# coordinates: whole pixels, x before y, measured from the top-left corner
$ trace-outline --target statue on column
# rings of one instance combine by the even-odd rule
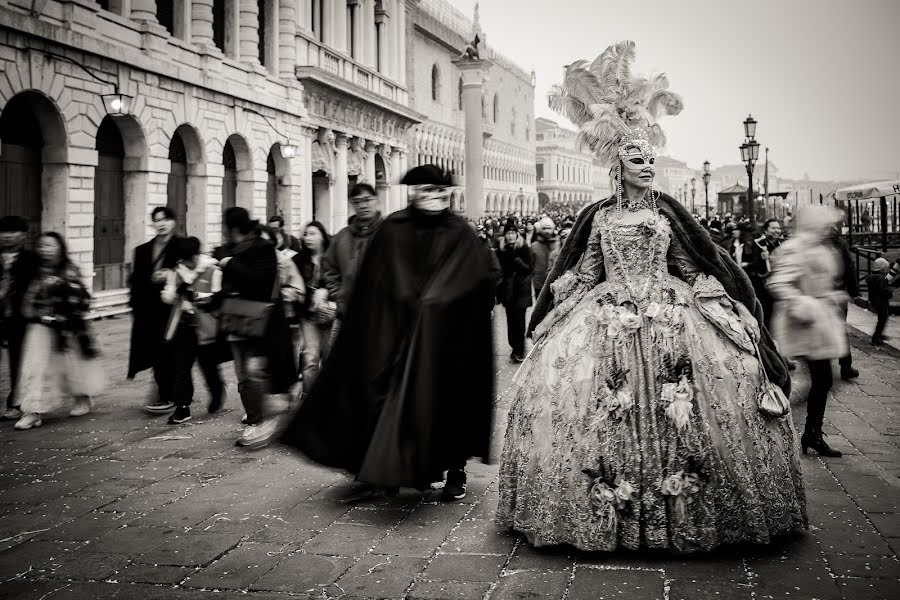
[[[348,176],[365,177],[365,165],[368,155],[360,138],[355,137],[350,140],[350,146],[348,152]]]
[[[479,45],[483,42],[485,37],[481,29],[479,17],[479,4],[476,0],[474,11],[473,29],[472,33],[473,39],[465,48],[458,59],[466,59],[476,61],[481,59]]]
[[[329,179],[333,179],[335,175],[335,162],[336,150],[334,142],[335,137],[333,132],[329,129],[323,128],[319,128],[316,139],[312,144],[312,149],[311,166],[313,172],[320,170],[325,172],[328,175]]]

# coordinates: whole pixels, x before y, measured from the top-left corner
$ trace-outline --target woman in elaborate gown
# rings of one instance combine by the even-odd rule
[[[614,164],[616,196],[583,209],[545,285],[532,318],[534,348],[516,376],[500,469],[500,496],[496,522],[524,533],[533,545],[568,544],[587,550],[654,548],[682,551],[708,550],[724,543],[768,543],[773,536],[806,526],[805,501],[793,424],[771,407],[789,385],[786,366],[758,321],[762,317],[749,280],[674,199],[653,190],[653,142],[659,142],[659,131],[647,114],[620,110],[636,95],[641,102],[657,93],[668,93],[665,109],[671,115],[680,111],[680,101],[657,82],[652,94],[640,88],[647,80],[633,80],[622,90],[634,49],[629,41],[610,48],[589,67],[584,62],[570,65],[566,83],[580,77],[580,90],[592,90],[590,98],[578,98],[572,84],[560,88],[570,116],[596,154]],[[609,114],[617,115],[626,126],[603,130],[595,125],[605,110],[598,98],[610,97]],[[578,112],[577,103],[595,102],[590,111]]]

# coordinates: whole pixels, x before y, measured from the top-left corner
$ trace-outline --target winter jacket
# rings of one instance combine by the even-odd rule
[[[535,290],[539,293],[543,286],[552,265],[550,261],[550,256],[557,246],[556,236],[548,237],[540,234],[536,234],[533,241],[530,246],[534,257],[533,283]]]
[[[503,248],[497,252],[502,272],[502,278],[498,293],[498,298],[501,304],[508,308],[525,308],[532,305],[532,284],[534,265],[534,256],[530,248],[526,245],[519,247],[506,243]]]
[[[893,295],[893,292],[890,287],[886,273],[871,273],[867,278],[867,281],[870,307],[875,310],[882,308],[889,307],[890,301]]]
[[[347,226],[339,231],[332,239],[323,259],[323,275],[330,300],[337,303],[337,312],[339,317],[343,317],[346,313],[346,305],[351,295],[354,279],[372,235],[383,222],[383,218],[379,212],[369,226],[362,226],[356,217],[351,217]]]
[[[161,294],[162,302],[172,306],[166,330],[165,340],[172,339],[184,313],[194,314],[198,342],[199,346],[216,342],[218,331],[218,323],[216,317],[201,310],[197,310],[195,304],[197,300],[210,297],[221,289],[222,276],[216,260],[206,255],[200,255],[196,266],[192,269],[180,262],[175,268],[167,273],[167,279]]]

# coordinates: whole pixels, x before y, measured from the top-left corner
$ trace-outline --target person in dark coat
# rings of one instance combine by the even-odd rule
[[[20,216],[8,215],[0,218],[0,345],[6,346],[9,358],[10,390],[5,408],[0,414],[0,418],[7,420],[17,420],[22,417],[21,404],[16,394],[19,376],[22,350],[27,324],[22,312],[23,299],[28,286],[38,272],[39,262],[37,255],[25,246],[28,227],[27,222]]]
[[[273,215],[269,217],[267,226],[276,233],[281,234],[285,239],[285,247],[299,253],[301,250],[301,245],[299,240],[294,236],[285,230],[284,223],[284,218],[280,215]]]
[[[869,308],[877,314],[877,323],[870,342],[874,345],[882,345],[885,339],[884,332],[890,315],[890,303],[893,293],[890,287],[895,281],[900,270],[900,261],[894,264],[893,269],[885,258],[881,257],[874,261],[871,274],[867,278],[867,283],[869,295]]]
[[[498,254],[502,272],[502,279],[499,290],[499,300],[506,310],[508,342],[512,350],[510,359],[514,362],[523,362],[525,355],[526,312],[532,301],[531,291],[534,268],[534,254],[519,233],[514,222],[510,219],[504,230],[504,245]]]
[[[841,278],[836,284],[836,289],[846,291],[851,301],[860,295],[859,279],[853,256],[847,243],[840,232],[841,223],[836,223],[830,234],[825,240],[825,244],[833,249],[841,257]],[[859,371],[853,365],[851,345],[847,343],[847,354],[839,359],[840,375],[842,380],[848,381],[859,376]],[[849,309],[849,303],[842,306],[845,322]]]
[[[765,326],[769,328],[774,304],[774,300],[766,288],[766,281],[771,271],[771,254],[781,245],[781,225],[777,219],[767,219],[762,226],[763,235],[755,239],[752,243],[747,245],[747,250],[749,254],[746,270],[762,307]]]
[[[156,234],[154,239],[135,248],[130,281],[130,305],[132,309],[132,325],[127,379],[132,379],[141,371],[152,368],[158,394],[144,407],[149,413],[162,414],[172,411],[176,406],[170,392],[174,389],[174,371],[165,351],[164,337],[171,307],[163,302],[161,294],[170,272],[176,265],[179,259],[178,250],[179,238],[175,235],[176,217],[172,208],[160,206],[153,209],[151,217]]]
[[[492,284],[487,251],[464,219],[450,212],[450,176],[432,164],[413,168],[400,182],[408,187],[412,205],[388,216],[372,237],[357,274],[345,321],[308,399],[299,407],[282,440],[318,463],[351,471],[365,486],[355,499],[407,487],[425,489],[447,477],[441,497],[449,501],[463,498],[466,493],[465,461],[471,457],[489,458],[493,393],[493,357],[491,333]]]

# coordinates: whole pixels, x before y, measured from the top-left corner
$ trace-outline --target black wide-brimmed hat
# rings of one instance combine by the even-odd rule
[[[432,163],[415,167],[406,173],[400,183],[404,185],[431,185],[452,186],[452,179],[449,172],[444,171]]]

